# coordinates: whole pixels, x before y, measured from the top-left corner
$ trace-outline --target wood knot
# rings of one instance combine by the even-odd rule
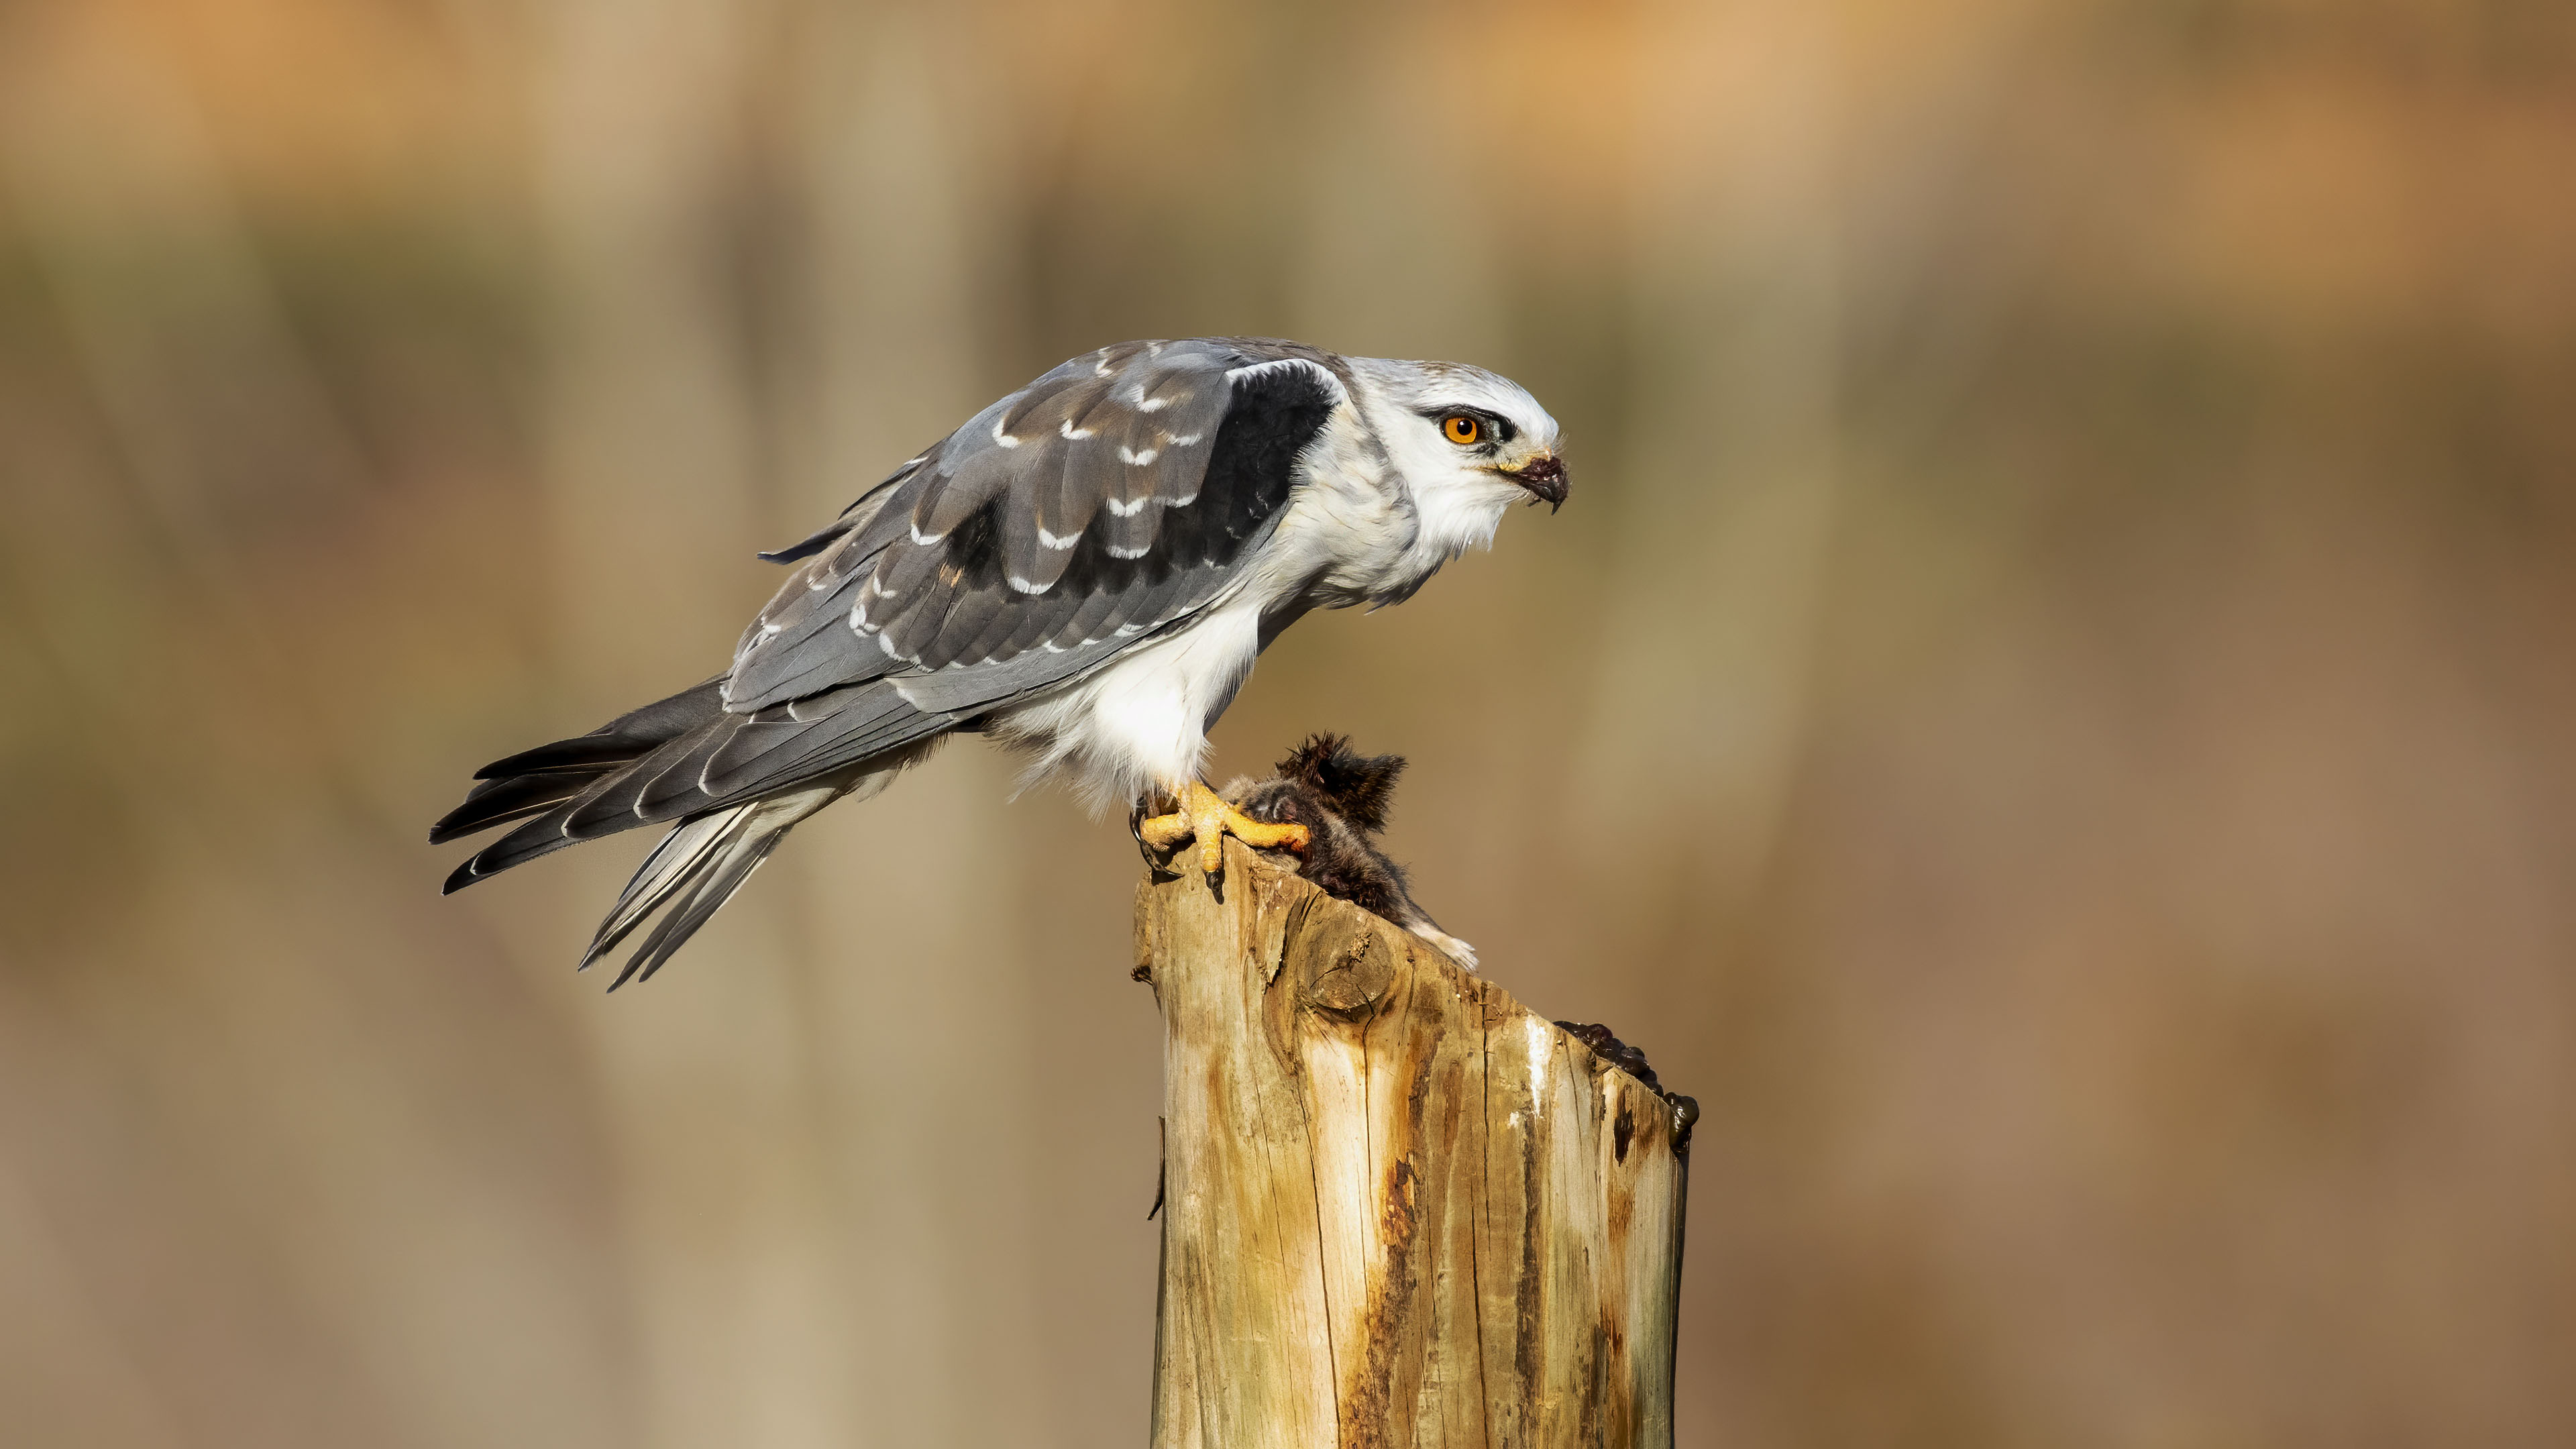
[[[1337,941],[1330,931],[1316,931],[1290,944],[1290,958],[1297,968],[1302,997],[1309,1005],[1333,1014],[1348,1016],[1365,1013],[1385,994],[1395,975],[1396,963],[1382,933],[1368,925]]]

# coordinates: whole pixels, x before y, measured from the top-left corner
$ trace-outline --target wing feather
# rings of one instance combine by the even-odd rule
[[[1297,458],[1348,393],[1328,353],[1262,340],[1205,339],[1163,344],[1121,344],[1071,361],[984,410],[845,514],[745,635],[723,688],[726,711],[751,719],[693,761],[719,799],[780,787],[946,729],[1019,696],[1078,676],[1222,597],[1278,516],[1295,484]],[[582,807],[595,815],[612,795],[657,811],[671,789],[618,785]]]

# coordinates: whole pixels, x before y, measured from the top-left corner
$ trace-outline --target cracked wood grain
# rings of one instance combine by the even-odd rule
[[[1222,900],[1193,873],[1139,888],[1137,974],[1152,983],[1165,1021],[1166,1165],[1152,1444],[1162,1449],[1257,1449],[1261,1446],[1668,1446],[1688,1136],[1670,1101],[1420,940],[1311,886],[1230,840]]]

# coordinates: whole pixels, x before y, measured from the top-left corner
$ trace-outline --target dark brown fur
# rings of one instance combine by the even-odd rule
[[[1346,900],[1428,940],[1471,968],[1476,964],[1473,949],[1445,932],[1411,897],[1405,871],[1379,848],[1375,835],[1383,829],[1405,761],[1398,755],[1364,756],[1352,749],[1346,737],[1318,733],[1280,761],[1270,779],[1235,779],[1221,793],[1239,810],[1259,821],[1305,825],[1311,837],[1306,848],[1297,854],[1299,874],[1330,895]]]

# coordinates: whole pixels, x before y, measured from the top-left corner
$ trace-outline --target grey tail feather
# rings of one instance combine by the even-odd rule
[[[430,844],[443,844],[489,827],[542,812],[577,798],[616,767],[611,766],[598,769],[576,768],[549,769],[479,781],[465,801],[431,827]]]
[[[613,990],[632,979],[649,979],[745,882],[793,827],[847,793],[847,784],[819,784],[694,817],[679,824],[641,864],[600,926],[580,965],[584,970],[615,948],[658,910],[669,907],[609,988]]]
[[[725,676],[720,676],[627,713],[589,734],[547,744],[489,763],[476,773],[479,780],[503,779],[536,771],[568,768],[605,770],[630,761],[669,740],[692,731],[723,714],[722,688]]]
[[[592,829],[577,836],[562,829],[571,814],[618,783],[622,775],[669,744],[724,720],[720,677],[630,712],[587,735],[548,744],[485,765],[464,801],[431,828],[430,843],[443,844],[511,821],[522,821],[518,828],[490,843],[456,868],[441,888],[446,894],[522,862],[606,832]]]

